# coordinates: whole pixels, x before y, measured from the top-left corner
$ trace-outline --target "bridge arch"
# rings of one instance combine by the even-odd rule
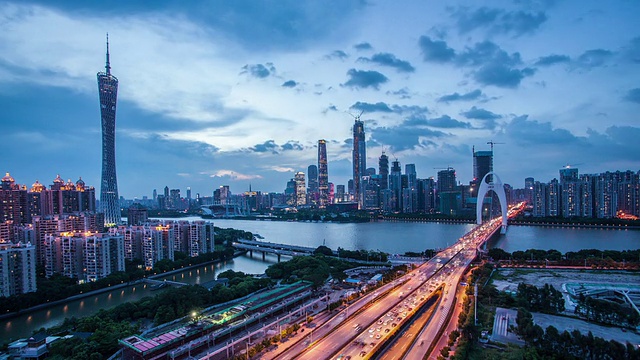
[[[488,192],[492,191],[497,194],[501,206],[502,218],[502,226],[501,233],[505,234],[507,227],[507,208],[506,195],[503,184],[498,175],[493,172],[489,172],[482,179],[477,195],[477,202],[476,209],[477,223],[478,225],[482,224],[482,213],[483,199]],[[490,176],[492,176],[492,182],[488,183],[485,180]]]

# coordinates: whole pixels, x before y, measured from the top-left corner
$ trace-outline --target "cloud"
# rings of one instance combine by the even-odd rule
[[[636,88],[629,90],[625,96],[624,95],[624,100],[631,101],[629,102],[634,102],[640,104],[640,88]]]
[[[393,112],[393,111],[386,103],[382,102],[378,102],[374,104],[370,103],[362,102],[358,101],[350,107],[353,109],[363,111],[367,113],[378,112]]]
[[[479,88],[470,92],[463,94],[459,94],[458,92],[440,97],[440,98],[436,101],[441,102],[468,101],[475,100],[481,97],[482,96],[482,92]]]
[[[424,61],[442,63],[448,62],[455,58],[455,51],[447,45],[445,41],[438,40],[434,41],[428,36],[421,36],[419,40],[419,46],[423,55]]]
[[[289,141],[282,145],[281,148],[284,151],[290,151],[292,150],[299,151],[304,149],[303,145],[301,145],[298,141],[290,140]]]
[[[547,145],[563,146],[569,144],[575,144],[584,141],[577,137],[567,130],[559,128],[553,128],[550,122],[540,122],[536,120],[528,120],[528,114],[516,117],[506,125],[505,133],[519,144],[523,146],[530,145],[540,146]]]
[[[371,130],[371,142],[375,144],[387,146],[396,151],[400,151],[413,149],[416,147],[426,146],[430,143],[429,139],[440,138],[447,135],[443,132],[429,129],[422,126],[406,125],[411,123],[406,121],[399,125],[391,127],[379,127]]]
[[[219,170],[210,175],[211,178],[227,178],[233,180],[244,180],[260,179],[264,178],[260,175],[252,175],[239,173],[235,171],[231,170]]]
[[[273,73],[275,73],[275,68],[272,63],[266,63],[265,65],[261,64],[254,64],[252,65],[248,64],[242,67],[243,71],[240,73],[243,74],[247,73],[250,75],[257,78],[265,78],[269,76]]]
[[[363,43],[359,43],[353,46],[356,50],[361,51],[368,50],[372,50],[373,48],[370,43],[366,42],[361,42]]]
[[[589,69],[602,66],[614,55],[611,51],[603,49],[593,49],[586,51],[577,58],[575,62],[576,66]]]
[[[379,112],[403,114],[401,113],[420,114],[425,114],[430,112],[427,107],[420,106],[416,105],[399,105],[395,104],[391,105],[383,102],[372,103],[362,102],[358,101],[349,108],[365,112],[366,113]]]
[[[336,50],[331,53],[325,56],[326,59],[338,59],[343,60],[347,58],[348,58],[348,54],[341,50]]]
[[[296,81],[292,80],[287,80],[289,81],[285,81],[281,86],[283,87],[287,87],[292,88],[297,86],[299,84]]]
[[[369,58],[362,57],[358,59],[360,61],[376,63],[377,64],[394,68],[400,72],[414,72],[415,68],[407,61],[401,60],[395,57],[395,55],[388,53],[378,53]]]
[[[524,69],[510,68],[501,64],[490,64],[482,67],[474,73],[474,79],[478,82],[485,85],[492,85],[505,88],[516,88],[525,77],[531,76],[535,73],[535,69],[531,68],[522,68]]]
[[[485,64],[499,64],[507,66],[513,66],[520,65],[522,62],[519,52],[509,54],[498,46],[498,45],[490,41],[477,42],[473,47],[466,47],[465,50],[456,57],[456,63],[460,66],[477,66]]]
[[[409,93],[409,89],[405,87],[396,91],[388,91],[387,90],[386,95],[392,95],[397,96],[401,99],[409,99],[411,98],[411,94]]]
[[[447,115],[440,116],[442,117],[427,120],[429,126],[441,128],[472,128],[471,124],[467,122],[462,122],[454,119]]]
[[[565,55],[551,54],[553,55],[544,56],[540,57],[535,63],[534,65],[539,66],[547,66],[554,65],[560,63],[567,63],[571,61],[571,59],[569,56]]]
[[[269,169],[268,170],[285,173],[291,173],[295,171],[295,169],[290,167],[276,166],[271,166],[267,168]]]
[[[628,58],[631,62],[636,63],[640,63],[640,36],[636,37],[631,40],[629,45],[625,48],[624,53],[626,58]]]
[[[494,113],[485,109],[479,108],[475,106],[474,106],[469,110],[460,114],[462,115],[469,119],[490,120],[498,119],[502,117],[502,116]]]
[[[482,7],[471,11],[468,7],[460,7],[452,13],[452,17],[456,20],[458,29],[461,35],[480,28],[487,29],[489,33],[508,34],[512,34],[517,37],[529,33],[534,33],[547,19],[545,12],[539,12],[535,13],[522,11],[508,11],[501,9]]]
[[[278,153],[279,146],[276,144],[274,140],[268,140],[261,144],[258,144],[250,148],[249,149],[249,150],[260,153],[270,152],[274,154]]]
[[[270,153],[275,155],[280,153],[282,151],[299,151],[304,149],[304,147],[299,141],[293,140],[289,140],[284,144],[280,146],[273,140],[268,140],[263,143],[255,145],[247,149],[252,152],[261,153]]]
[[[378,90],[380,85],[384,83],[388,82],[388,78],[384,75],[376,71],[358,70],[354,69],[350,69],[347,73],[349,80],[342,85],[354,88],[368,88],[370,87]]]

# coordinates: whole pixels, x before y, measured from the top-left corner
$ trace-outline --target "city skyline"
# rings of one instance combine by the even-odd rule
[[[580,164],[580,173],[639,169],[636,113],[640,104],[640,32],[632,19],[640,5],[635,3],[563,2],[503,2],[497,7],[410,3],[402,8],[388,4],[253,4],[199,3],[180,9],[162,1],[152,7],[123,4],[117,16],[98,7],[61,2],[52,5],[37,1],[22,3],[6,2],[1,13],[0,101],[5,111],[0,139],[7,149],[2,170],[20,178],[45,182],[59,172],[66,178],[83,177],[87,183],[100,184],[100,113],[96,105],[95,70],[104,60],[104,33],[110,32],[112,61],[120,79],[116,157],[121,180],[120,194],[127,198],[150,196],[153,189],[191,187],[194,193],[208,195],[221,185],[231,185],[237,192],[250,188],[281,192],[292,175],[317,162],[317,139],[326,139],[330,183],[345,185],[352,174],[352,117],[346,112],[363,113],[369,164],[377,164],[383,148],[392,160],[416,164],[418,178],[437,176],[430,168],[452,166],[463,183],[472,178],[472,146],[478,151],[490,150],[487,141],[504,142],[494,148],[495,168],[505,183],[521,188],[526,176],[548,182],[565,164]],[[403,19],[404,27],[379,27],[374,23],[387,21]],[[46,38],[36,35],[49,28]]]

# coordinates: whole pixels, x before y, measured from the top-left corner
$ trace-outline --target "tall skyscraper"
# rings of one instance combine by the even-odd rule
[[[437,189],[439,193],[455,191],[456,187],[456,174],[453,168],[450,167],[445,170],[442,170],[437,173],[438,178],[437,183]]]
[[[388,157],[383,151],[380,157],[379,158],[379,174],[381,178],[380,179],[380,189],[383,190],[388,188],[389,165]]]
[[[325,208],[329,202],[328,172],[328,168],[326,148],[326,141],[322,139],[318,141],[318,180],[319,200],[319,204],[320,208]]]
[[[307,170],[307,177],[308,175],[307,184],[307,195],[309,198],[309,203],[313,204],[317,203],[319,195],[318,196],[319,191],[318,178],[318,169],[317,165],[309,165]]]
[[[102,175],[100,199],[101,208],[104,215],[104,220],[105,226],[114,226],[121,222],[121,214],[120,210],[117,183],[115,155],[115,121],[118,83],[118,79],[111,74],[111,69],[110,65],[108,35],[107,38],[107,47],[105,72],[99,72],[97,76],[99,91],[100,108],[102,127]]]
[[[364,123],[360,120],[360,116],[356,116],[353,128],[353,170],[354,192],[354,196],[359,208],[363,208],[363,201],[361,179],[366,168],[366,147],[364,127]]]
[[[389,188],[392,192],[392,196],[390,200],[392,207],[394,211],[400,211],[401,207],[402,185],[402,178],[400,162],[396,158],[392,163],[391,173],[389,177]]]

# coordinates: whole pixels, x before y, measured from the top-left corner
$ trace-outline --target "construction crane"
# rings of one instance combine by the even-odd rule
[[[432,169],[443,170],[452,170],[454,169],[450,166],[446,167],[447,168],[443,167],[435,167]]]
[[[493,149],[494,145],[499,144],[504,144],[506,143],[499,142],[495,142],[492,140],[486,143],[491,145],[491,150],[493,153]]]

